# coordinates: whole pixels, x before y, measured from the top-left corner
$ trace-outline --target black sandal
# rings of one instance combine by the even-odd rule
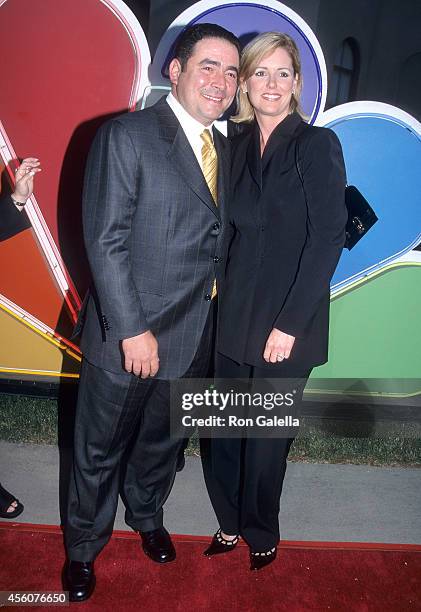
[[[3,518],[12,519],[17,517],[23,512],[24,508],[23,504],[11,494],[0,485],[0,517]],[[15,501],[17,504],[13,511],[8,512],[8,508],[12,505]]]
[[[277,548],[275,547],[265,552],[250,552],[250,570],[259,570],[263,568],[271,563],[276,559],[277,553]]]
[[[203,554],[209,557],[217,554],[221,554],[225,553],[230,552],[234,550],[239,541],[239,537],[240,536],[236,535],[233,540],[228,540],[224,538],[221,533],[221,529],[218,530],[213,537],[212,541],[209,547],[205,550]]]

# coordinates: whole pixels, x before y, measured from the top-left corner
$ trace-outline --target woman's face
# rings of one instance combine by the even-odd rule
[[[247,91],[250,102],[254,109],[257,119],[264,117],[271,117],[276,118],[278,124],[281,121],[289,114],[290,108],[290,102],[293,91],[297,83],[297,78],[294,74],[291,57],[285,49],[281,48],[277,48],[276,50],[263,57],[251,76],[241,84],[243,91]]]

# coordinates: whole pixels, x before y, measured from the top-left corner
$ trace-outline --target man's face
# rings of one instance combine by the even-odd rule
[[[218,38],[206,38],[197,42],[184,70],[181,70],[181,65],[178,59],[173,59],[170,65],[169,73],[172,84],[172,93],[189,114],[205,126],[210,125],[214,120],[218,119],[231,104],[236,93],[239,64],[239,55],[236,47],[224,39]]]

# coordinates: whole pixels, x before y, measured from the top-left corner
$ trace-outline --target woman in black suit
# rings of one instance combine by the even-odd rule
[[[0,240],[5,240],[10,238],[30,226],[28,218],[22,212],[27,200],[31,195],[33,191],[34,175],[42,170],[39,167],[40,163],[37,158],[25,158],[15,172],[15,183],[14,190],[11,195],[0,193]],[[0,484],[0,518],[13,519],[20,515],[24,509],[23,504]]]
[[[335,134],[329,129],[311,126],[303,121],[299,103],[302,80],[299,53],[294,41],[285,34],[270,32],[256,37],[243,51],[240,70],[239,111],[233,121],[247,123],[251,129],[233,140],[232,197],[229,219],[233,228],[224,284],[219,290],[219,328],[216,378],[245,379],[295,379],[295,409],[301,398],[304,387],[313,367],[327,362],[330,281],[343,248],[347,215],[344,201],[345,175],[341,146]],[[274,438],[212,439],[204,462],[205,480],[220,527],[205,554],[209,556],[234,550],[240,534],[250,547],[252,569],[260,569],[274,560],[279,539],[278,512],[287,456],[294,437],[278,437]]]

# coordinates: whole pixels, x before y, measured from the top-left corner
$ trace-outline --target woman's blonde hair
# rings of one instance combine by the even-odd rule
[[[306,117],[300,106],[300,98],[303,82],[301,71],[301,64],[299,51],[295,42],[289,35],[277,32],[267,32],[259,35],[249,42],[243,50],[241,57],[239,74],[240,86],[237,93],[237,113],[231,119],[235,122],[250,122],[255,118],[254,110],[249,100],[247,93],[243,92],[240,85],[251,76],[264,57],[270,54],[279,48],[285,49],[291,59],[294,75],[297,79],[293,94],[290,103],[290,112],[296,111],[304,118]]]

